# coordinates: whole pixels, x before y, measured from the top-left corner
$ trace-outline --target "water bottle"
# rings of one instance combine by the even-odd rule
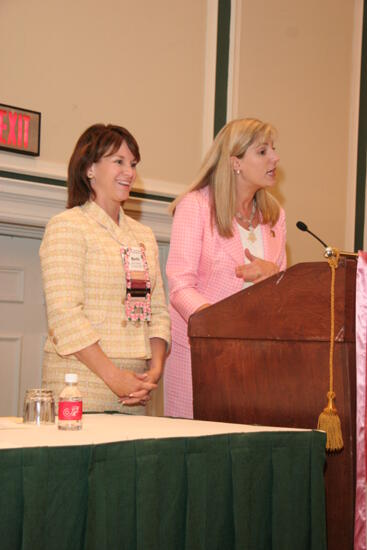
[[[78,374],[69,373],[65,375],[65,384],[66,384],[59,397],[58,410],[58,428],[62,430],[80,430],[82,427],[82,397],[77,385],[78,379]]]

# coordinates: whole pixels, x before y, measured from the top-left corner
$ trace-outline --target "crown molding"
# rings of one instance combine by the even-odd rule
[[[67,189],[63,186],[53,185],[31,181],[27,181],[25,174],[23,180],[0,176],[0,234],[34,238],[42,238],[44,228],[50,218],[65,209],[67,194]],[[148,198],[131,196],[125,204],[124,209],[127,214],[144,224],[151,227],[160,242],[170,242],[171,218],[167,211],[171,200],[170,196],[165,199],[164,195],[159,195],[159,199],[155,199],[153,192]],[[21,174],[18,170],[17,175]]]

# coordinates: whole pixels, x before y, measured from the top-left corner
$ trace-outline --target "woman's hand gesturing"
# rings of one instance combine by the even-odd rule
[[[279,267],[274,263],[254,256],[246,247],[245,254],[250,263],[242,265],[236,267],[235,273],[238,278],[242,278],[245,282],[249,282],[256,283],[262,281],[275,274],[279,272]]]

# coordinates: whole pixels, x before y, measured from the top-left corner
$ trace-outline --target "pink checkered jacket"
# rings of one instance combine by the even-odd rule
[[[211,226],[209,195],[209,189],[206,187],[200,190],[189,193],[177,206],[173,221],[169,254],[166,270],[169,285],[170,311],[172,326],[172,340],[181,345],[188,347],[187,324],[189,317],[203,304],[217,302],[243,289],[243,280],[235,276],[235,267],[244,263],[244,252],[237,224],[234,221],[233,228],[234,235],[231,239],[220,236],[216,228]],[[278,221],[272,228],[268,225],[261,225],[264,250],[264,259],[276,263],[281,271],[286,268],[286,253],[285,249],[286,235],[285,213],[282,208]]]

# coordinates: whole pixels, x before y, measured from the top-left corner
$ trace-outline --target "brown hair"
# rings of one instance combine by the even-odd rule
[[[174,200],[169,209],[173,214],[177,205],[187,193],[209,186],[210,193],[212,221],[216,224],[219,234],[224,237],[233,237],[232,225],[236,209],[236,192],[235,179],[231,162],[231,157],[242,158],[251,144],[259,140],[273,140],[276,132],[273,126],[256,119],[246,118],[231,121],[225,125],[217,135],[212,145],[206,155],[197,176],[188,189]],[[257,207],[261,215],[261,224],[270,223],[272,227],[279,218],[280,208],[276,199],[265,189],[259,189],[255,194]]]
[[[67,208],[82,205],[89,200],[96,198],[87,175],[87,171],[93,163],[97,162],[104,156],[108,156],[114,154],[120,147],[124,141],[135,158],[136,162],[140,162],[140,156],[139,147],[135,139],[129,131],[120,126],[110,124],[106,125],[102,124],[95,124],[85,130],[79,138],[69,161],[67,186],[68,192]]]

